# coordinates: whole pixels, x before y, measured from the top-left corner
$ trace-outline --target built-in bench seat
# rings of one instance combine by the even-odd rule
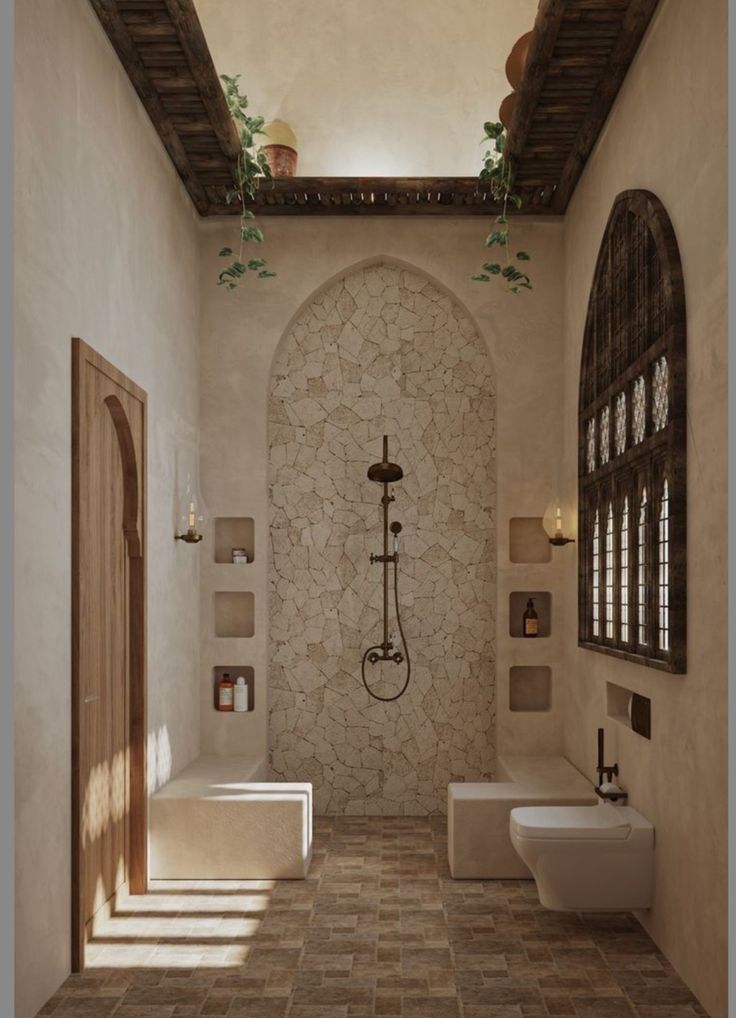
[[[449,783],[448,788],[448,854],[451,876],[461,879],[501,879],[530,878],[531,874],[512,846],[509,834],[509,815],[513,807],[535,805],[590,805],[598,801],[592,784],[564,756],[527,756],[507,755],[497,759],[498,781],[477,783]]]
[[[241,759],[203,756],[197,759],[153,795],[150,805],[150,878],[158,879],[296,879],[305,877],[311,860],[312,842],[312,784],[250,781],[253,764]]]

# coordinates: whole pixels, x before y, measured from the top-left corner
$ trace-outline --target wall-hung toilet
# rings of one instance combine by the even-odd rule
[[[510,815],[510,835],[513,846],[535,877],[541,904],[552,910],[594,911],[647,909],[651,906],[654,856],[654,829],[649,821],[632,808],[605,802],[591,806],[539,806],[514,808]]]

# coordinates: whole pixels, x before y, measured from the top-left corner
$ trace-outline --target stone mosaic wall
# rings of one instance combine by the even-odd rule
[[[494,764],[495,676],[495,396],[491,366],[484,343],[463,311],[423,276],[393,265],[379,264],[353,272],[317,296],[291,328],[275,359],[269,407],[271,550],[269,716],[270,763],[276,778],[312,780],[317,814],[427,814],[445,811],[447,782],[491,777]],[[412,660],[411,684],[402,699],[385,705],[368,697],[360,678],[362,651],[381,640],[382,566],[369,563],[370,552],[381,553],[381,487],[365,478],[368,466],[381,458],[381,437],[388,433],[390,459],[403,465],[405,478],[393,487],[391,518],[403,522],[399,582],[402,618]],[[369,680],[383,696],[399,689],[404,676],[402,666],[367,665]],[[397,634],[392,608],[390,632]]]

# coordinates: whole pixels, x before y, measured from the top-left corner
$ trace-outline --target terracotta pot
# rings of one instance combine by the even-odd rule
[[[263,150],[273,175],[277,177],[283,177],[294,176],[296,172],[298,143],[296,136],[290,126],[282,120],[276,119],[266,124],[264,128],[265,140],[263,144]]]
[[[533,31],[529,31],[520,37],[515,43],[506,61],[505,70],[506,76],[513,89],[518,89],[522,79],[524,67],[531,39],[533,35]]]
[[[269,144],[263,146],[263,151],[266,156],[267,161],[274,177],[285,177],[294,176],[296,172],[297,162],[297,151],[290,146],[277,144]]]
[[[499,108],[499,119],[508,132],[517,98],[517,94],[513,92],[504,98]]]

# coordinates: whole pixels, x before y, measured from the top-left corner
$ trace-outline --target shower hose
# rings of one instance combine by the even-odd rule
[[[380,645],[369,647],[364,653],[361,664],[361,674],[364,687],[371,697],[382,702],[391,702],[400,698],[407,689],[411,674],[411,663],[407,644],[401,621],[400,614],[398,592],[398,554],[394,559],[394,598],[397,624],[404,650],[404,657],[397,653],[389,658],[381,658],[377,651],[385,651],[384,647]],[[402,687],[394,696],[382,696],[372,691],[367,682],[365,672],[366,660],[374,654],[370,663],[374,664],[379,660],[392,660],[399,665],[403,659],[406,663],[406,677]]]

